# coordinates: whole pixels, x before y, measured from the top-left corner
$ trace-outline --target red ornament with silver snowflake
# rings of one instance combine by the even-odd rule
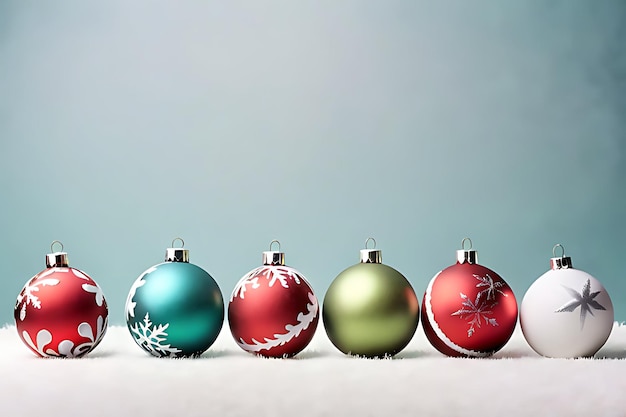
[[[496,273],[490,269],[476,263],[476,252],[469,250],[459,250],[457,263],[441,271],[430,281],[424,296],[422,307],[423,328],[428,339],[435,348],[446,355],[480,357],[489,356],[502,348],[509,340],[516,326],[518,310],[516,299],[509,285]]]
[[[240,280],[232,293],[228,308],[228,319],[232,335],[239,347],[248,352],[269,357],[291,357],[303,350],[310,342],[315,332],[319,320],[318,302],[311,287],[302,274],[290,267],[284,265],[284,253],[270,251],[264,253],[264,265],[251,271]]]
[[[42,271],[29,280],[18,296],[14,312],[17,330],[22,341],[37,355],[43,357],[81,357],[91,351],[100,343],[107,329],[108,317],[108,307],[102,291],[96,282],[83,272],[68,265],[66,252],[56,252],[48,255],[46,261],[48,268]]]

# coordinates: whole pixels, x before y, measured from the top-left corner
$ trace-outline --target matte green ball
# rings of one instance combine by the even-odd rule
[[[217,283],[207,272],[194,264],[182,262],[166,262],[154,266],[145,271],[135,282],[129,294],[126,305],[127,326],[136,343],[142,348],[155,356],[161,357],[174,356],[174,357],[199,355],[210,347],[218,336],[224,322],[224,304],[222,294]]]
[[[419,319],[419,306],[417,297],[411,285],[403,275],[385,264],[359,263],[341,272],[330,285],[323,302],[323,323],[327,334],[332,343],[343,353],[368,357],[392,356],[404,349],[415,333]]]

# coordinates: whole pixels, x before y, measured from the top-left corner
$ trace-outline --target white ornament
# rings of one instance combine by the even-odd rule
[[[560,258],[565,261],[566,266],[562,268],[558,265],[538,278],[529,288],[522,301],[520,311],[520,322],[523,333],[529,345],[539,354],[547,357],[570,358],[593,356],[605,343],[611,332],[614,320],[614,312],[611,300],[605,288],[596,278],[585,272],[571,267],[569,258]],[[558,258],[553,258],[553,266],[555,262]]]

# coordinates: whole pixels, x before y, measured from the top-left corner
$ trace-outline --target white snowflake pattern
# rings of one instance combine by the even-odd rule
[[[43,357],[48,356],[44,350],[44,347],[52,341],[52,335],[49,331],[45,329],[41,329],[37,334],[36,339],[36,345],[32,340],[29,333],[26,331],[22,331],[22,336],[24,340],[31,348],[37,352]]]
[[[168,344],[163,344],[167,339],[168,334],[166,331],[170,323],[154,325],[149,318],[149,313],[146,314],[142,322],[136,322],[131,326],[129,328],[134,337],[137,344],[154,356],[163,357],[174,355],[183,351]]]
[[[37,334],[35,344],[27,331],[22,331],[22,336],[24,340],[29,346],[43,357],[67,357],[69,358],[80,357],[91,351],[96,346],[100,343],[106,332],[108,324],[108,317],[98,316],[95,335],[90,324],[86,322],[79,323],[77,330],[79,335],[91,341],[74,346],[74,342],[67,340],[61,341],[58,345],[58,352],[51,348],[44,349],[52,340],[52,335],[50,331],[46,329],[41,329]]]
[[[100,287],[96,284],[94,282],[94,285],[90,284],[83,284],[82,287],[84,291],[95,294],[95,301],[97,305],[99,307],[103,305],[104,297],[103,292]]]
[[[498,288],[501,288],[506,284],[502,281],[494,281],[488,273],[483,277],[474,273],[473,276],[480,282],[475,286],[478,288],[486,287],[479,292],[480,295],[487,293],[487,300],[491,300],[496,298],[497,294],[500,294],[508,298],[508,294],[506,294]]]
[[[289,282],[290,280],[299,285],[304,278],[300,274],[290,267],[270,265],[264,265],[251,271],[240,280],[232,293],[230,301],[237,297],[238,298],[245,299],[245,293],[247,289],[247,285],[251,284],[251,289],[257,289],[260,285],[258,281],[260,277],[264,277],[269,280],[268,286],[271,287],[278,281],[282,287],[289,288]]]
[[[153,266],[144,272],[133,284],[129,292],[127,299],[125,308],[126,314],[127,319],[134,318],[135,316],[135,310],[136,304],[133,300],[136,294],[137,289],[141,287],[146,284],[145,276],[157,269]]]
[[[71,272],[77,277],[81,279],[88,280],[90,280],[90,278],[83,272],[79,270],[74,268],[70,268]]]
[[[318,313],[319,308],[317,298],[309,291],[308,296],[310,303],[307,303],[306,307],[308,312],[306,313],[300,312],[297,316],[297,325],[287,324],[285,327],[286,333],[280,334],[274,334],[274,339],[264,338],[264,342],[260,342],[253,338],[251,341],[253,343],[247,343],[241,338],[236,343],[243,349],[249,352],[258,352],[262,350],[268,350],[275,347],[283,345],[290,341],[294,338],[299,336],[302,331],[306,330],[315,319]]]
[[[54,286],[58,285],[60,281],[58,279],[50,278],[41,279],[41,277],[49,275],[50,273],[31,279],[26,285],[23,290],[18,296],[17,301],[17,307],[21,304],[20,311],[20,320],[22,321],[26,318],[28,305],[32,305],[33,308],[37,309],[41,309],[41,300],[33,293],[39,292],[41,286]]]
[[[483,323],[493,326],[498,326],[497,319],[488,317],[493,314],[492,309],[499,303],[496,301],[487,304],[487,300],[481,299],[482,292],[479,292],[474,302],[471,301],[468,296],[460,292],[460,296],[463,301],[461,308],[450,315],[454,316],[458,316],[462,319],[466,320],[470,326],[467,332],[468,337],[470,337],[475,333],[476,328],[480,328]]]
[[[247,289],[247,285],[251,283],[251,288],[254,289],[258,288],[260,285],[258,281],[258,277],[251,278],[255,275],[252,272],[256,273],[256,269],[245,276],[239,281],[231,295],[231,303],[235,297],[242,298],[240,299],[245,299],[245,293]]]

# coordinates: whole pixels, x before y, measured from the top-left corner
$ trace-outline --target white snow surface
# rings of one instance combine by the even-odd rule
[[[534,353],[526,343],[518,327],[507,346],[491,358],[473,359],[444,357],[430,346],[420,326],[408,347],[393,359],[366,359],[345,356],[333,347],[320,324],[314,339],[307,349],[293,359],[265,359],[246,353],[235,344],[226,325],[215,344],[198,359],[165,359],[152,357],[136,346],[126,327],[112,326],[97,349],[83,359],[41,359],[32,354],[20,340],[14,326],[0,329],[2,387],[0,394],[2,416],[359,416],[626,416],[626,326],[616,323],[608,342],[594,358],[569,360],[543,358]]]

